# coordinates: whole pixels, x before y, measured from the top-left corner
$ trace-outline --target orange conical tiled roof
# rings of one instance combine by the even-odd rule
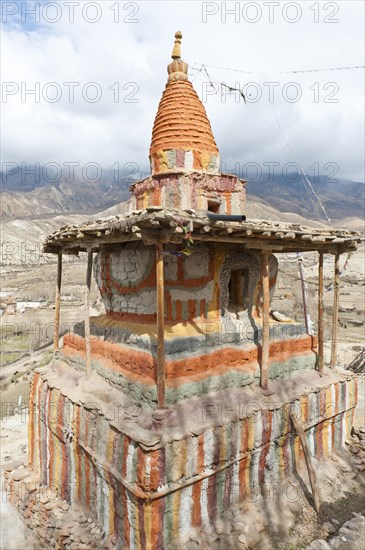
[[[204,107],[187,76],[188,65],[180,59],[180,51],[181,33],[177,32],[175,36],[176,40],[173,52],[173,61],[168,67],[169,78],[164,92],[160,101],[153,128],[150,150],[150,157],[152,174],[156,174],[178,170],[211,172],[218,173],[219,157],[218,149],[213,136],[211,126]]]

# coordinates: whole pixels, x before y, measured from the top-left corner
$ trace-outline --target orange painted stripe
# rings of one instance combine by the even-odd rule
[[[187,378],[191,381],[203,380],[206,376],[223,374],[233,369],[244,372],[254,372],[260,359],[261,351],[260,347],[253,345],[247,349],[228,347],[209,353],[173,361],[166,361],[165,367],[167,387],[177,387]],[[104,341],[95,337],[92,341],[91,346],[94,357],[104,364],[106,368],[119,372],[131,380],[151,385],[155,383],[155,361],[150,353],[133,350],[122,345]],[[293,339],[270,343],[270,362],[283,362],[297,356],[312,353],[312,340],[310,336],[298,339]],[[77,354],[80,358],[85,356],[85,340],[79,336],[72,334],[67,334],[64,338],[63,354],[71,356]],[[176,302],[177,310],[181,307],[181,301]]]
[[[139,447],[138,447],[136,453],[137,451],[137,472],[136,470],[137,478],[138,482],[142,489],[146,489],[145,485],[146,479],[146,473],[145,469],[146,465],[146,453],[142,451],[143,450]]]
[[[164,500],[162,499],[157,499],[151,503],[152,510],[151,525],[151,539],[150,550],[156,550],[160,548],[162,549],[161,542],[163,538],[163,524]]]
[[[229,369],[236,367],[241,367],[246,364],[248,365],[260,360],[261,349],[253,345],[250,349],[230,348],[225,348],[206,354],[175,361],[167,361],[165,366],[167,379],[184,376],[188,376],[192,373],[196,374],[202,372],[206,372],[217,367],[217,365],[225,365]],[[303,337],[305,338],[273,342],[270,345],[270,362],[277,362],[288,360],[296,354],[303,354],[303,352],[310,352],[312,343],[310,337]]]
[[[192,527],[200,527],[202,523],[201,512],[201,498],[202,480],[193,484],[192,491],[192,496],[193,506],[191,522],[192,522]]]
[[[159,460],[159,454],[160,452],[161,451],[157,450],[150,453],[149,452],[150,460],[150,490],[153,491],[157,490],[157,486],[158,487],[160,483]]]
[[[107,362],[108,367],[114,370],[122,372],[128,372],[134,375],[140,374],[148,378],[154,379],[154,360],[151,354],[145,352],[132,350],[121,345],[110,342],[106,342],[97,338],[93,338],[91,344],[91,349],[93,356],[97,359],[101,359],[103,363]],[[64,341],[63,354],[72,356],[76,354],[80,357],[85,357],[85,350],[86,348],[85,339],[79,336],[71,334],[64,335]]]

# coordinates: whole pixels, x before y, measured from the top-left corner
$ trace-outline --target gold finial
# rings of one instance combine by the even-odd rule
[[[171,56],[173,60],[174,59],[181,59],[181,43],[182,35],[181,31],[177,31],[175,34],[175,39],[173,51]]]

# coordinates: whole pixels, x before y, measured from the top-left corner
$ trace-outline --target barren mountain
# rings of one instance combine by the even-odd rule
[[[321,176],[309,182],[303,177],[298,180],[297,174],[289,175],[285,177],[279,176],[271,178],[267,175],[254,182],[248,181],[246,185],[247,195],[259,198],[281,212],[297,213],[304,217],[315,219],[326,220],[326,214],[333,224],[347,218],[364,218],[365,193],[365,183],[342,179],[334,179]]]
[[[1,264],[8,265],[43,263],[53,262],[55,258],[42,254],[42,245],[45,237],[63,225],[78,224],[90,219],[95,219],[124,213],[127,208],[125,202],[129,195],[130,177],[125,177],[116,182],[110,177],[106,177],[96,183],[80,179],[71,184],[65,181],[49,184],[43,180],[22,182],[13,177],[6,181],[1,194]],[[275,220],[300,223],[304,225],[325,227],[328,223],[316,197],[304,184],[285,182],[278,178],[273,182],[267,181],[264,177],[261,183],[247,183],[247,205],[246,214],[248,218]],[[364,184],[342,180],[341,184],[337,183],[329,185],[324,182],[314,191],[320,199],[333,225],[363,231]]]
[[[37,218],[41,216],[52,215],[60,213],[94,213],[102,209],[107,208],[127,199],[129,195],[128,189],[126,185],[118,186],[107,182],[109,181],[100,181],[93,183],[81,180],[73,183],[61,182],[55,185],[46,185],[28,192],[22,191],[14,191],[10,192],[6,191],[1,194],[1,216],[3,220],[27,218]]]
[[[5,265],[34,264],[54,262],[55,258],[51,255],[43,255],[42,250],[42,245],[46,236],[65,225],[80,224],[88,220],[96,219],[123,214],[127,209],[126,201],[101,211],[88,214],[82,212],[78,213],[47,214],[18,219],[4,220],[1,224],[1,264]],[[310,226],[325,226],[326,224],[300,216],[299,214],[279,211],[260,200],[253,197],[248,197],[247,210],[251,219],[279,220],[298,223]]]
[[[64,213],[56,215],[37,216],[19,219],[14,219],[1,222],[0,228],[1,234],[1,259],[0,264],[5,265],[36,264],[43,263],[54,262],[55,258],[51,255],[45,255],[42,251],[43,242],[47,236],[61,227],[67,225],[77,225],[89,220],[122,214],[126,211],[127,207],[125,202],[113,206],[104,211],[91,214],[75,213]]]

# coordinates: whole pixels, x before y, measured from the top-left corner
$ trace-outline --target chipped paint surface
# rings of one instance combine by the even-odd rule
[[[157,112],[153,128],[150,152],[151,169],[152,173],[159,173],[174,168],[185,168],[185,152],[193,153],[193,168],[206,171],[210,168],[214,172],[218,171],[219,161],[218,150],[212,133],[211,126],[204,107],[192,85],[188,80],[171,81],[166,85]]]
[[[228,245],[195,243],[192,256],[175,255],[182,247],[171,245],[167,246],[164,260],[165,280],[165,321],[186,321],[206,319],[216,319],[225,314],[227,308],[229,295],[229,284],[232,270],[246,270],[246,288],[243,289],[245,306],[242,310],[255,308],[254,314],[258,314],[262,299],[262,291],[259,281],[260,258],[258,252],[243,252],[239,245]],[[127,321],[154,322],[156,318],[156,265],[153,247],[138,243],[129,243],[114,251],[99,252],[94,259],[94,273],[108,316],[112,318]],[[271,254],[270,259],[270,289],[272,298],[275,288],[277,273],[277,259]]]
[[[212,352],[197,355],[181,354],[176,358],[167,358],[165,365],[166,387],[166,403],[171,404],[192,396],[200,396],[231,387],[239,388],[258,381],[259,375],[260,348],[253,344],[240,349],[224,346]],[[91,346],[93,367],[101,376],[120,389],[147,404],[156,403],[156,357],[149,352],[142,351],[104,341],[98,338],[92,338]],[[302,338],[273,342],[270,346],[270,356],[269,375],[271,379],[282,378],[300,370],[314,369],[316,358],[313,348],[312,337],[306,336]],[[85,371],[85,339],[75,335],[64,335],[64,346],[61,356],[67,363],[76,367],[81,371]]]
[[[203,210],[208,210],[208,200],[213,200],[220,205],[219,212],[223,214],[241,214],[245,213],[246,200],[245,181],[232,174],[213,174],[204,170],[194,171],[187,173],[179,169],[174,171],[167,170],[159,175],[151,176],[132,185],[132,196],[130,200],[130,211],[156,206],[161,206],[169,208],[187,209],[191,208]],[[189,166],[191,160],[188,158]]]
[[[168,548],[171,543],[183,543],[190,532],[191,527],[212,524],[228,507],[253,495],[260,485],[282,480],[303,460],[303,453],[297,437],[291,431],[287,403],[270,410],[261,410],[260,415],[247,416],[247,411],[224,417],[220,425],[208,426],[202,433],[170,441],[155,450],[148,451],[136,440],[108,421],[104,415],[88,409],[88,405],[72,401],[55,387],[49,386],[45,375],[36,372],[31,385],[29,436],[29,459],[33,470],[39,472],[43,481],[69,502],[77,502],[94,517],[107,535],[118,535],[118,548],[153,549],[159,543],[161,548]],[[293,403],[305,426],[307,441],[312,455],[320,459],[341,448],[351,429],[353,413],[357,400],[357,378],[336,382],[300,397]]]
[[[164,258],[165,280],[165,354],[166,402],[173,403],[191,396],[197,396],[231,387],[243,387],[258,380],[261,349],[262,320],[259,316],[262,299],[262,291],[259,280],[260,258],[257,252],[243,252],[238,245],[224,245],[216,243],[197,243],[191,256],[168,254],[179,249],[175,244],[167,246]],[[154,248],[140,243],[128,243],[113,251],[105,251],[97,254],[94,261],[94,273],[106,310],[106,315],[91,319],[91,345],[93,366],[103,377],[133,396],[138,395],[144,403],[155,402],[157,339],[156,312],[156,266]],[[316,339],[306,336],[303,325],[296,323],[281,323],[272,321],[270,331],[270,378],[285,376],[297,370],[314,368]],[[85,362],[84,326],[80,324],[75,326],[75,334],[65,334],[62,353],[67,362],[83,370]],[[230,308],[230,283],[232,270],[243,272],[240,307]],[[270,291],[273,296],[277,275],[277,259],[270,255]]]

